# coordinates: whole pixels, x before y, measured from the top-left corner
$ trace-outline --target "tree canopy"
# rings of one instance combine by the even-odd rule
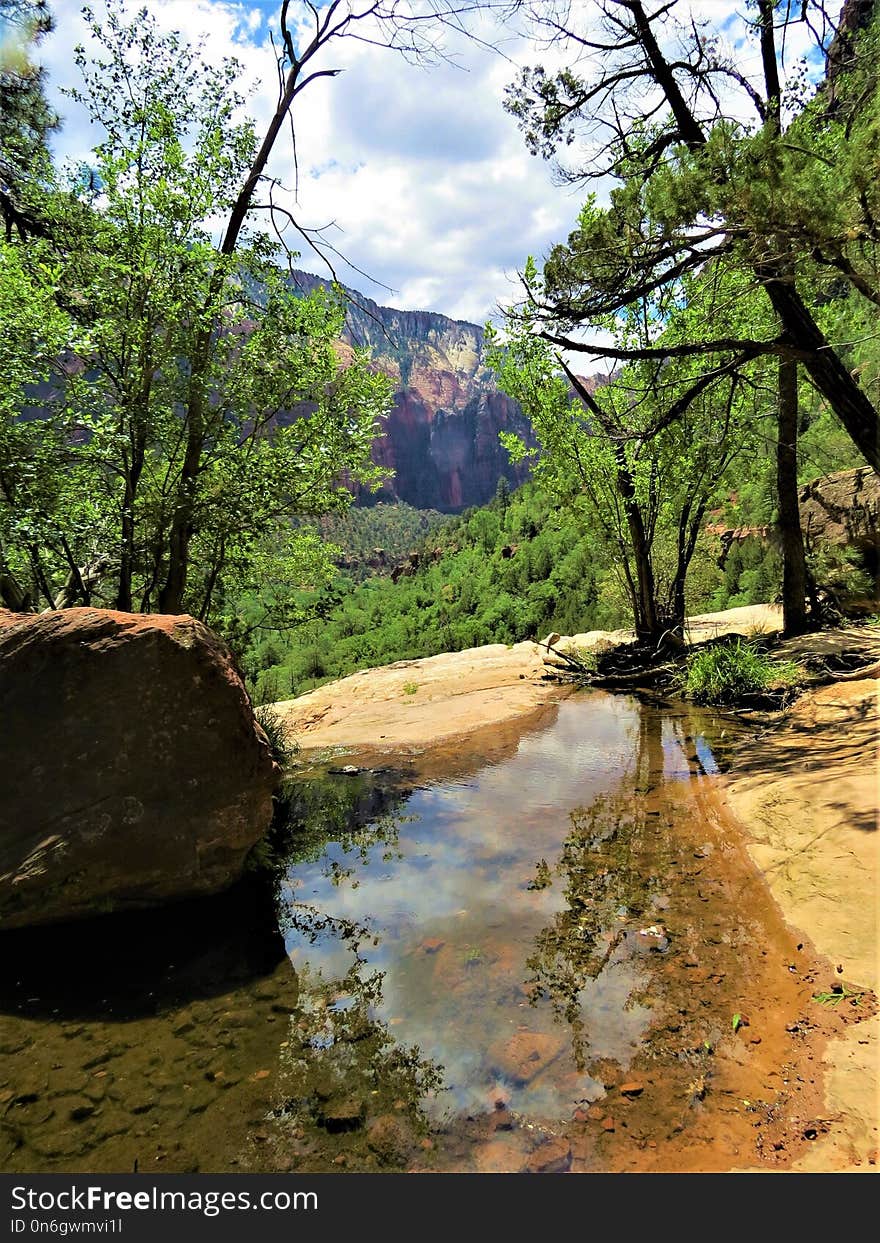
[[[735,19],[746,54],[734,54],[730,37],[688,16],[688,6],[674,1],[651,8],[636,0],[599,0],[597,30],[579,24],[587,9],[566,4],[531,8],[534,24],[571,55],[571,66],[551,75],[538,66],[526,69],[508,93],[507,106],[519,121],[531,150],[556,160],[561,177],[581,183],[608,176],[615,182],[605,205],[590,197],[569,240],[554,247],[544,263],[541,300],[527,292],[530,315],[549,342],[595,358],[654,361],[659,367],[666,358],[702,354],[715,368],[767,354],[798,360],[868,462],[880,472],[880,418],[875,394],[859,373],[861,326],[878,301],[876,17],[867,30],[838,34],[825,5],[812,0],[798,6],[755,0]],[[585,330],[607,330],[613,319],[640,299],[660,295],[714,262],[736,266],[764,296],[778,318],[764,333],[729,336],[706,329],[694,340],[615,346],[585,336]],[[829,69],[822,89],[810,94],[810,56],[820,56]],[[784,49],[800,35],[808,51],[786,75]]]

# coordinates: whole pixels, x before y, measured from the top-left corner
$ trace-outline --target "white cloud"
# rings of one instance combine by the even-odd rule
[[[377,300],[412,309],[430,309],[481,322],[510,291],[509,279],[530,253],[541,253],[570,227],[578,203],[551,185],[550,169],[526,153],[515,125],[502,109],[503,86],[513,75],[512,65],[461,39],[452,50],[466,69],[442,61],[433,69],[412,65],[389,50],[350,40],[337,43],[320,67],[345,67],[339,78],[316,81],[304,92],[295,109],[299,179],[298,203],[276,191],[276,200],[294,208],[298,220],[311,227],[336,222],[327,237],[354,264],[382,284],[372,284],[336,260],[339,277]],[[275,66],[264,19],[274,7],[220,0],[145,0],[162,29],[178,29],[193,41],[203,39],[208,60],[234,54],[244,66],[248,107],[260,127],[269,121],[276,99]],[[88,29],[76,2],[56,0],[57,31],[44,44],[42,55],[65,125],[53,143],[59,158],[85,158],[99,136],[79,106],[58,96],[59,87],[73,85],[70,48],[79,41],[88,44]],[[294,184],[294,162],[288,139],[281,138],[270,169],[287,187]],[[325,269],[300,241],[301,265],[325,275]]]
[[[349,39],[338,41],[316,68],[342,67],[341,76],[315,81],[303,93],[295,108],[299,178],[298,202],[277,192],[305,226],[335,222],[327,238],[355,265],[382,283],[372,284],[339,261],[339,278],[380,301],[411,309],[430,309],[481,322],[514,291],[516,273],[530,253],[539,259],[573,227],[583,191],[554,185],[549,166],[527,153],[515,122],[503,109],[504,88],[516,75],[516,64],[540,60],[549,70],[562,54],[556,48],[537,50],[485,21],[480,31],[487,44],[502,47],[509,59],[459,37],[447,45],[459,68],[442,59],[433,69],[411,65],[394,51]],[[208,60],[234,54],[242,63],[248,106],[260,130],[273,114],[277,87],[275,64],[268,37],[279,6],[265,0],[129,0],[131,12],[146,4],[163,29],[179,29],[192,40],[203,39]],[[42,47],[53,90],[72,82],[71,46],[87,39],[86,25],[74,0],[54,0],[57,30]],[[54,143],[59,155],[85,157],[97,136],[79,108],[61,99],[65,128]],[[282,136],[269,170],[290,188],[294,181],[294,162],[288,139]],[[733,5],[720,0],[690,6],[720,26],[719,11],[733,11]],[[301,244],[300,265],[326,275],[326,270]],[[305,7],[290,6],[302,18],[294,38],[308,37]],[[575,10],[589,20],[596,10],[586,4]]]

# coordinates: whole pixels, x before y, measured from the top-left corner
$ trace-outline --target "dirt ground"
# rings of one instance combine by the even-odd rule
[[[870,679],[836,683],[800,698],[781,723],[760,730],[744,748],[726,782],[727,803],[746,829],[748,851],[763,874],[788,923],[807,932],[816,949],[834,962],[838,980],[848,991],[878,990],[878,907],[880,903],[880,847],[878,821],[878,680]],[[836,1125],[820,1137],[798,1168],[813,1171],[853,1169],[875,1172],[880,1136],[880,1015],[841,1030],[826,1052],[826,1112]]]
[[[784,714],[756,719],[753,736],[743,744],[722,786],[728,807],[743,828],[746,846],[790,926],[805,933],[817,951],[833,962],[836,980],[849,993],[878,992],[878,910],[880,903],[880,834],[878,830],[878,721],[880,680],[842,680],[803,695]],[[488,755],[528,724],[538,723],[569,690],[542,679],[544,648],[526,641],[509,647],[500,644],[367,670],[276,706],[304,756],[334,754],[366,766],[391,758],[411,760],[424,773],[463,751]],[[797,1167],[806,1171],[877,1170],[880,1145],[880,1015],[841,1025],[826,1049],[826,1117],[835,1124],[817,1138]],[[780,629],[779,610],[768,605],[690,619],[689,636],[692,641],[726,632],[765,633]],[[871,627],[809,636],[786,645],[793,657],[822,654],[830,658],[845,648],[859,648],[867,664],[880,658],[880,633]],[[586,647],[625,635],[593,632],[561,640]]]

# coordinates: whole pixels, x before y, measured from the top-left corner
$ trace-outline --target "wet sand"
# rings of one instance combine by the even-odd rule
[[[878,989],[878,906],[880,902],[880,836],[878,822],[878,680],[868,679],[833,684],[801,697],[782,721],[764,728],[741,747],[732,773],[725,779],[727,803],[745,830],[748,849],[790,925],[806,931],[819,952],[834,964],[834,979],[850,991]],[[876,1170],[880,1120],[880,1020],[877,1016],[841,1031],[827,1048],[826,1114],[835,1120],[835,1127],[812,1148],[798,1168],[815,1171],[846,1169]]]

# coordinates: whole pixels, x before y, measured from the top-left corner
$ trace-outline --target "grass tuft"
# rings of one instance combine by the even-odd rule
[[[266,735],[273,760],[282,767],[295,755],[298,749],[297,745],[290,740],[283,719],[274,707],[270,704],[264,704],[256,707],[254,711],[254,717]]]
[[[778,690],[796,684],[802,672],[795,662],[774,660],[752,643],[739,638],[733,644],[721,644],[700,650],[689,657],[683,683],[685,692],[697,702],[709,704],[734,703],[746,696],[757,693]]]

